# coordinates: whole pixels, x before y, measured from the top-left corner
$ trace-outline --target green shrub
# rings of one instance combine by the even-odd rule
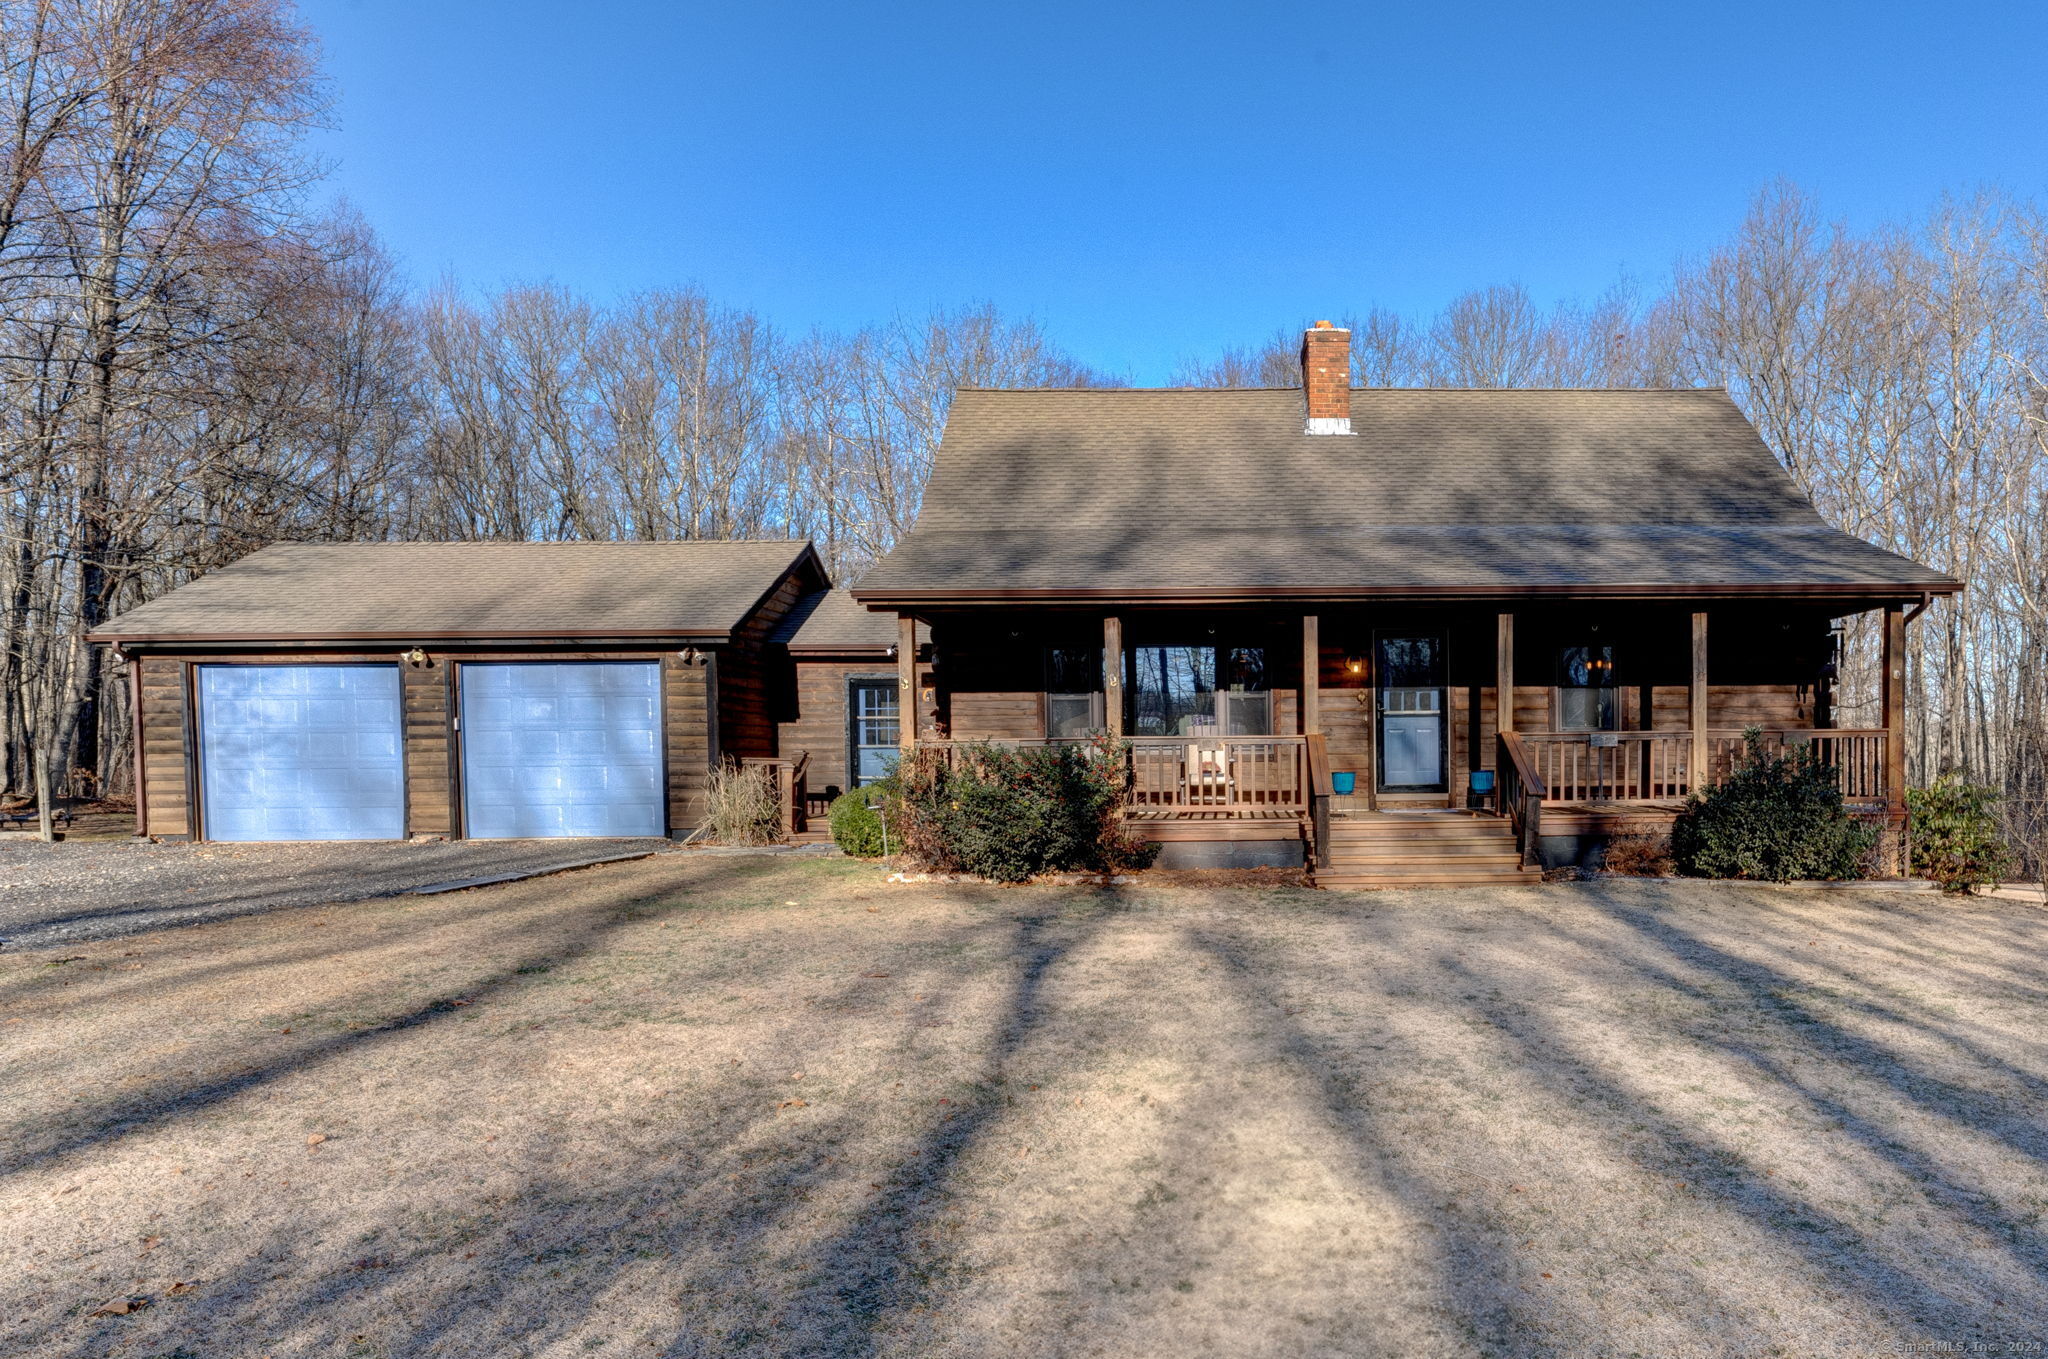
[[[1128,839],[1117,815],[1129,790],[1128,744],[1101,738],[1087,744],[1016,747],[975,744],[960,748],[950,757],[935,749],[918,752],[901,770],[901,822],[906,852],[928,869],[971,874],[996,881],[1019,882],[1045,872],[1068,870],[1113,871],[1150,864],[1157,847]]]
[[[1994,809],[2000,797],[1995,788],[1968,783],[1955,773],[1941,775],[1932,786],[1907,790],[1906,798],[1909,811],[1912,869],[1952,892],[1966,893],[1979,886],[1998,886],[2013,866],[2013,854],[2002,838]]]
[[[884,824],[885,801],[893,794],[893,785],[885,781],[848,790],[832,801],[828,816],[832,837],[839,848],[848,855],[863,858],[881,857],[891,848]]]
[[[1877,828],[1860,824],[1846,810],[1833,772],[1809,746],[1801,746],[1788,755],[1775,758],[1764,751],[1759,730],[1745,731],[1746,751],[1741,766],[1723,783],[1693,795],[1672,829],[1672,853],[1680,871],[1694,876],[1779,881],[1862,877],[1877,841]]]

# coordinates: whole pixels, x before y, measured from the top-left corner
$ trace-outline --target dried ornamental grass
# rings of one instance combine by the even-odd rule
[[[781,805],[770,768],[727,760],[711,771],[707,786],[707,826],[717,843],[741,846],[777,843],[782,837]]]

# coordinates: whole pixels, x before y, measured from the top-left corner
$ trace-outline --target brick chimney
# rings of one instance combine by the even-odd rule
[[[1350,408],[1349,330],[1335,327],[1329,320],[1319,320],[1305,332],[1301,352],[1302,382],[1306,405],[1306,433],[1313,435],[1347,435],[1351,433]]]

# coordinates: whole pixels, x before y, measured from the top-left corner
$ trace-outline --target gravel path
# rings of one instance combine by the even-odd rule
[[[669,851],[676,847],[661,839],[554,839],[514,841],[358,842],[175,845],[128,842],[45,843],[24,838],[0,843],[0,946],[19,948],[115,937],[144,930],[284,908],[354,901],[393,895],[436,883],[515,872],[641,850]]]

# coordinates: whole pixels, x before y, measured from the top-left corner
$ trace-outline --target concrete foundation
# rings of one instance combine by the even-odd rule
[[[1262,868],[1266,867],[1297,868],[1304,866],[1304,846],[1300,840],[1271,839],[1267,840],[1180,840],[1161,842],[1156,866],[1176,870]]]

